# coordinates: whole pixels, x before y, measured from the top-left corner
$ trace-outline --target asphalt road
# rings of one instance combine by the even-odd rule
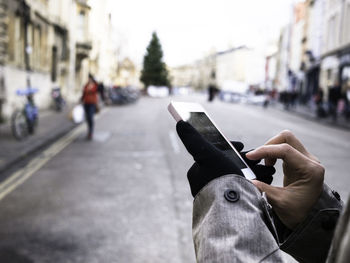
[[[176,134],[174,121],[166,109],[169,99],[159,99],[143,98],[136,104],[123,107],[113,107],[101,115],[97,121],[95,138],[93,142],[84,141],[85,133],[78,129],[72,136],[62,139],[50,150],[38,156],[35,161],[19,171],[20,179],[13,180],[16,187],[0,186],[0,234],[0,262],[151,262],[195,262],[191,234],[192,200],[186,178],[186,173],[192,162]],[[348,174],[350,169],[349,155],[350,143],[350,132],[322,125],[285,112],[273,109],[264,110],[260,107],[235,104],[228,104],[217,101],[211,104],[206,103],[205,97],[197,96],[188,98],[175,97],[174,100],[189,100],[201,102],[224,133],[231,139],[244,141],[247,149],[254,148],[262,144],[269,138],[284,129],[291,129],[312,153],[317,156],[326,167],[326,182],[340,193],[345,200],[349,195],[350,178]],[[280,163],[273,184],[282,184]]]

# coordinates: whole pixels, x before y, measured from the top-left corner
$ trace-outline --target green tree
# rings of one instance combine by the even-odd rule
[[[141,74],[140,80],[144,84],[146,88],[151,85],[158,86],[166,86],[170,87],[170,83],[166,66],[162,59],[163,57],[163,53],[162,49],[161,44],[157,35],[156,32],[153,32],[151,40],[147,48],[146,53],[143,60],[143,68]]]

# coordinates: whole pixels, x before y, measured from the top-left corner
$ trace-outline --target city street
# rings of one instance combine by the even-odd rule
[[[217,100],[209,104],[204,95],[194,95],[190,97],[154,98],[142,98],[135,104],[125,106],[105,108],[96,121],[96,133],[93,141],[86,141],[85,125],[78,127],[35,158],[27,166],[18,168],[9,179],[0,183],[0,262],[80,262],[84,263],[101,262],[137,262],[162,263],[195,262],[191,233],[192,199],[187,181],[186,173],[193,161],[176,135],[175,122],[167,110],[167,106],[171,99],[175,100],[196,101],[202,104],[228,138],[244,142],[246,149],[256,148],[273,136],[285,129],[293,131],[311,153],[317,156],[326,168],[325,181],[341,194],[343,200],[347,200],[350,192],[350,164],[349,160],[350,138],[349,131],[331,127],[273,108],[264,109],[260,106],[224,103]],[[281,164],[277,163],[277,172],[273,183],[279,186],[282,182],[282,173]]]

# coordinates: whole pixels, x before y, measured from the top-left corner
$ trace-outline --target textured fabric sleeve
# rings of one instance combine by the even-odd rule
[[[193,237],[197,262],[262,262],[283,262],[284,256],[278,245],[276,233],[269,214],[269,207],[266,200],[252,183],[241,176],[235,175],[226,175],[213,180],[198,193],[194,201],[193,214]]]
[[[285,238],[280,237],[281,245],[281,249],[291,255],[300,262],[325,262],[330,248],[336,224],[342,209],[343,204],[338,193],[332,190],[325,184],[323,191],[319,199],[305,220],[293,231],[289,231]],[[284,231],[281,227],[277,227],[279,234]]]

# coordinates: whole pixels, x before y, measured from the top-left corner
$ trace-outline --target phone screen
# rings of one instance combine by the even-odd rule
[[[243,161],[238,157],[232,148],[212,122],[210,120],[204,112],[190,112],[190,116],[185,120],[192,125],[205,139],[211,143],[216,147],[221,150],[225,152],[230,159],[235,162],[236,166],[241,169],[247,168]]]

